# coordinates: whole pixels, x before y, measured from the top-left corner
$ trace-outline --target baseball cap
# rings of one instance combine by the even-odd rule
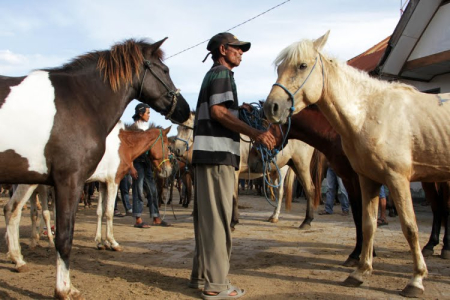
[[[217,49],[222,45],[230,45],[238,47],[244,52],[248,51],[251,47],[251,43],[249,42],[241,41],[234,35],[228,32],[223,32],[215,35],[209,40],[207,47],[207,49],[209,52],[204,61],[205,61],[208,55],[212,52]]]
[[[149,109],[150,107],[150,106],[144,103],[140,103],[136,105],[135,110],[135,115],[134,113],[133,118],[138,117],[140,113],[144,113],[148,107]]]

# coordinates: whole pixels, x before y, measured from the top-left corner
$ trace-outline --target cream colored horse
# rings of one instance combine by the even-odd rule
[[[363,247],[360,264],[356,270],[350,274],[345,283],[351,286],[359,286],[363,281],[363,275],[372,273],[373,243],[376,227],[380,183],[387,185],[397,208],[403,232],[409,244],[414,263],[413,277],[400,294],[407,296],[419,296],[424,293],[423,279],[427,274],[427,268],[419,246],[418,231],[410,191],[410,181],[450,181],[450,156],[447,151],[450,147],[450,103],[446,103],[449,94],[432,95],[419,92],[414,88],[404,84],[381,81],[370,77],[365,73],[328,57],[321,52],[327,40],[329,31],[325,35],[314,41],[304,40],[290,45],[280,53],[275,62],[278,67],[278,81],[273,87],[264,106],[266,117],[273,122],[286,122],[291,111],[291,105],[295,107],[294,114],[311,104],[316,104],[341,137],[344,150],[350,161],[353,168],[359,175],[363,201]]]
[[[315,191],[310,172],[310,163],[314,149],[310,146],[298,140],[289,140],[287,146],[277,154],[277,163],[280,169],[289,164],[293,167],[293,169],[304,188],[307,201],[306,217],[300,226],[301,229],[308,229],[314,217],[314,195]],[[238,185],[239,179],[254,179],[263,177],[262,170],[256,173],[249,171],[249,145],[247,136],[241,135],[240,160],[240,169],[236,171],[234,197],[237,201],[234,203],[233,224],[238,222],[237,200],[238,198]],[[195,113],[191,112],[189,119],[177,128],[178,133],[174,145],[174,153],[185,158],[190,162],[192,157],[193,131]],[[281,170],[281,182],[276,194],[277,199],[282,199],[284,191],[284,180],[288,169]],[[269,218],[269,222],[276,223],[280,214],[282,201],[278,201],[273,213]],[[253,157],[251,164],[255,168],[260,168]],[[274,167],[272,166],[273,171],[271,175],[275,178],[279,177]]]

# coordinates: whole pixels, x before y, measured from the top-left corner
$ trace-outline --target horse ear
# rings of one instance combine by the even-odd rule
[[[166,135],[168,135],[166,134],[170,131],[171,127],[170,125],[168,128],[164,129],[163,130]]]
[[[167,38],[168,40],[168,37],[165,38],[159,41],[154,43],[153,45],[152,43],[152,52],[154,52],[160,48],[163,43],[164,43]]]
[[[327,41],[330,31],[329,29],[323,36],[317,39],[313,42],[314,47],[319,53],[322,50]]]

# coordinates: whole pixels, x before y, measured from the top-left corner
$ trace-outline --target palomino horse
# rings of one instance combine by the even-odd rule
[[[289,163],[293,168],[296,174],[303,185],[308,203],[307,207],[306,216],[299,228],[309,228],[310,224],[314,217],[314,207],[319,203],[313,204],[314,196],[314,187],[310,173],[310,163],[313,152],[313,148],[302,142],[297,140],[291,140],[284,149],[277,154],[276,160],[280,169]],[[256,173],[250,172],[249,163],[249,143],[244,141],[250,141],[248,137],[241,135],[240,160],[240,169],[236,171],[233,207],[232,227],[239,222],[238,219],[239,215],[237,202],[238,196],[238,183],[239,179],[255,179],[263,176],[261,166],[256,158],[252,159],[253,168],[258,169]],[[195,113],[191,112],[190,118],[183,124],[177,128],[178,132],[174,147],[174,154],[189,156],[192,148],[193,140],[192,128],[195,116]],[[278,201],[278,204],[268,221],[277,222],[281,207],[281,201]],[[283,190],[284,176],[280,182],[277,198],[282,200],[283,194]],[[273,175],[278,175],[274,167],[272,167]]]
[[[133,99],[137,99],[148,104],[158,112],[177,122],[184,122],[189,116],[189,106],[172,83],[167,66],[162,63],[163,53],[160,48],[164,40],[151,44],[142,41],[128,40],[114,46],[109,50],[92,52],[79,57],[70,63],[58,68],[34,71],[25,77],[10,77],[0,76],[0,164],[0,183],[46,184],[55,186],[56,222],[56,231],[55,244],[57,253],[55,298],[81,297],[80,293],[71,283],[69,271],[70,265],[69,261],[72,245],[75,216],[84,183],[95,170],[105,151],[106,137],[118,121],[129,102]],[[17,125],[17,120],[26,113],[28,120]]]
[[[133,168],[133,160],[143,153],[148,150],[148,155],[158,176],[165,177],[171,173],[171,165],[168,158],[168,141],[167,134],[170,130],[170,127],[166,129],[149,129],[145,131],[126,131],[122,122],[119,121],[107,137],[105,153],[92,176],[86,182],[98,181],[100,186],[97,210],[97,227],[95,239],[98,249],[110,249],[116,251],[123,251],[122,247],[116,241],[113,234],[113,212],[119,183],[128,171]],[[50,216],[47,203],[47,190],[45,185],[32,185],[20,184],[13,196],[5,207],[6,239],[8,246],[8,256],[15,264],[15,269],[20,272],[28,271],[28,269],[21,253],[19,241],[19,226],[22,208],[28,199],[21,196],[37,188],[42,205],[50,244],[53,244],[53,237],[50,230]],[[36,226],[37,212],[33,214],[36,201],[33,197],[30,199],[32,211],[32,223],[31,248],[35,247],[40,237],[35,231]],[[106,217],[106,230],[104,238],[102,234],[102,217]]]
[[[321,51],[328,37],[328,33],[315,41],[307,40],[292,44],[282,51],[275,61],[278,66],[278,78],[270,93],[264,106],[265,114],[270,121],[285,123],[292,113],[297,113],[310,104],[316,104],[341,137],[343,148],[354,170],[358,173],[363,198],[363,247],[359,266],[344,282],[350,286],[358,286],[362,284],[364,275],[372,273],[373,241],[377,219],[379,192],[381,184],[387,185],[398,212],[403,232],[409,244],[413,259],[414,266],[413,277],[400,294],[407,296],[418,296],[424,293],[423,279],[428,273],[418,240],[418,231],[410,193],[410,181],[440,182],[450,180],[450,158],[447,153],[450,143],[450,125],[447,121],[450,116],[450,107],[445,102],[450,96],[446,94],[433,95],[421,93],[414,88],[405,84],[384,82],[370,77],[366,74],[349,66],[326,57]]]

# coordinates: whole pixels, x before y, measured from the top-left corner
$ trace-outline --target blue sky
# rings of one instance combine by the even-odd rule
[[[147,38],[154,41],[169,37],[162,47],[168,57],[208,39],[218,32],[225,31],[285,1],[283,0],[232,0],[224,1],[198,0],[188,1],[182,0],[146,1],[136,0],[120,1],[116,0],[28,1],[0,1],[0,74],[8,76],[23,76],[35,69],[60,66],[77,56],[91,51],[109,49],[113,44],[129,38]],[[396,0],[321,0],[317,1],[303,0],[292,0],[230,31],[240,39],[252,42],[251,50],[244,54],[242,64],[234,70],[240,102],[252,102],[265,98],[276,79],[276,73],[272,63],[279,52],[288,45],[304,38],[316,38],[331,29],[330,37],[324,51],[337,58],[344,61],[359,54],[393,33],[400,18],[400,1]],[[172,79],[192,108],[196,106],[198,92],[203,77],[212,64],[210,59],[201,63],[206,53],[206,42],[196,47],[166,60]],[[150,120],[164,127],[172,125],[153,110]],[[123,121],[130,122],[137,101],[132,101],[122,117]],[[175,125],[170,134],[176,134]]]

